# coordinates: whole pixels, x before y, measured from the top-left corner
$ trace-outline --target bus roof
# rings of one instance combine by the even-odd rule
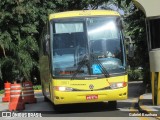
[[[106,15],[113,16],[120,16],[120,14],[118,12],[110,10],[80,10],[78,11],[70,11],[62,12],[51,14],[49,16],[49,20],[53,19],[64,18],[78,17],[87,16],[102,16]]]

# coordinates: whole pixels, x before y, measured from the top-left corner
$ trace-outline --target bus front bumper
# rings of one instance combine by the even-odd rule
[[[56,105],[61,104],[65,104],[80,103],[84,103],[97,102],[108,101],[123,100],[128,98],[128,87],[126,86],[127,87],[116,89],[105,90],[95,91],[74,91],[68,92],[54,91],[52,99],[52,102]]]

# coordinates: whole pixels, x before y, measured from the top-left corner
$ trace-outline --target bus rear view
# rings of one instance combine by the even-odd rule
[[[109,101],[109,103],[116,107],[116,101],[118,100],[127,99],[128,91],[128,80],[126,70],[126,61],[125,48],[120,18],[119,14],[117,12],[104,10],[88,10],[86,11],[78,11],[64,12],[50,15],[47,29],[48,33],[46,32],[48,39],[46,40],[46,36],[43,38],[42,36],[42,44],[46,45],[45,48],[47,47],[47,54],[41,53],[40,57],[41,75],[41,80],[43,89],[43,93],[45,97],[49,99],[56,105],[62,104],[83,103]],[[44,66],[42,65],[47,64]]]

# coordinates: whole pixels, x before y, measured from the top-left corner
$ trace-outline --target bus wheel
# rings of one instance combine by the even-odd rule
[[[49,102],[47,101],[51,101],[45,96],[44,97],[44,101]]]
[[[117,109],[117,101],[108,101],[108,106],[109,108],[114,110]]]
[[[62,110],[62,109],[61,105],[57,105],[53,104],[54,110],[57,112],[61,112]]]

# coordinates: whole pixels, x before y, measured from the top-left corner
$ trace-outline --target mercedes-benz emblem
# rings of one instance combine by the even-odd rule
[[[94,85],[90,84],[89,87],[92,91],[94,87]]]

